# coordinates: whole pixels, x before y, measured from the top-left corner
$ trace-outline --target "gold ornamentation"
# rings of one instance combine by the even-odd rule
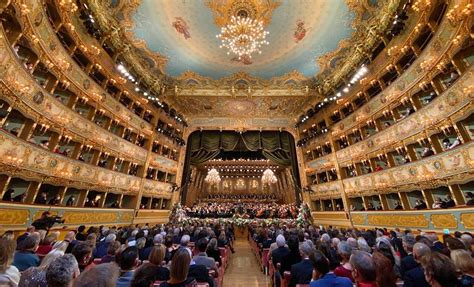
[[[273,11],[274,10],[281,5],[281,1],[269,0],[264,1],[260,0],[207,0],[206,5],[212,10],[214,17],[214,21],[217,26],[220,27],[224,26],[230,23],[230,18],[233,16],[237,17],[238,16],[246,18],[256,19],[263,22],[265,26],[270,23]]]
[[[109,223],[114,223],[118,221],[117,214],[116,212],[79,212],[65,211],[63,215],[63,219],[65,220],[67,224],[96,224],[97,222],[106,223],[111,222]]]
[[[29,211],[25,209],[7,209],[4,208],[0,209],[0,225],[26,225],[29,215]]]
[[[361,225],[365,225],[365,218],[363,214],[351,214],[351,216],[353,224]]]
[[[396,214],[396,215],[393,214],[375,215],[368,214],[367,216],[369,225],[377,226],[402,227],[421,227],[428,228],[428,221],[423,214],[400,215]]]
[[[461,221],[466,229],[474,229],[474,213],[461,213]]]
[[[432,214],[431,217],[431,221],[434,227],[442,229],[443,228],[450,228],[454,229],[458,227],[457,221],[453,214]]]

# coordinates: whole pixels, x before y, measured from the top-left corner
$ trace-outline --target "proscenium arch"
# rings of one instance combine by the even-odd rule
[[[206,131],[195,131],[190,134],[187,140],[187,145],[180,190],[181,200],[181,204],[185,205],[191,174],[191,165],[203,163],[218,156],[221,151],[235,151],[244,146],[247,151],[261,151],[265,157],[275,163],[283,166],[290,167],[293,182],[295,186],[295,193],[296,203],[299,204],[301,200],[301,182],[297,159],[295,140],[292,134],[286,131],[248,131],[241,133],[233,131],[204,130]]]

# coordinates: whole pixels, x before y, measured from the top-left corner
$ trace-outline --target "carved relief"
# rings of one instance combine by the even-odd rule
[[[458,227],[457,221],[454,215],[452,214],[432,214],[431,217],[431,221],[434,227],[442,229],[443,228],[450,228],[454,229]]]
[[[390,214],[378,215],[374,215],[368,214],[367,216],[369,224],[374,226],[405,227],[421,227],[428,228],[428,221],[423,214],[409,215],[396,215]]]
[[[0,209],[0,225],[24,225],[27,223],[29,215],[29,211],[28,210],[18,209]]]

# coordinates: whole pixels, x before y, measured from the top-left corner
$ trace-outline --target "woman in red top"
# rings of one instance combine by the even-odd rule
[[[38,255],[45,255],[49,253],[52,250],[54,242],[56,242],[58,237],[56,233],[50,233],[45,237],[39,245],[37,250],[36,253]]]
[[[337,246],[337,251],[339,255],[341,258],[341,265],[336,268],[335,267],[334,273],[336,276],[349,278],[353,283],[355,281],[354,280],[352,276],[352,270],[353,270],[352,266],[349,261],[352,252],[352,248],[347,242],[341,241]]]

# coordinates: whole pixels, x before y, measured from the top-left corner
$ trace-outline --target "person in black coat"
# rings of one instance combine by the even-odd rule
[[[313,270],[313,266],[311,261],[309,258],[314,252],[314,247],[307,242],[303,242],[299,248],[302,259],[299,263],[292,265],[291,270],[291,278],[288,287],[294,287],[298,284],[309,284],[312,278]]]
[[[401,262],[400,271],[401,276],[403,277],[404,273],[418,266],[419,264],[415,261],[412,251],[413,253],[413,247],[416,242],[415,238],[412,235],[408,234],[404,236],[402,240],[403,244],[403,248],[407,254],[406,256],[402,258]]]
[[[299,252],[299,241],[297,236],[295,235],[291,235],[288,241],[288,246],[290,251],[287,255],[283,257],[281,266],[280,271],[279,269],[281,275],[283,276],[284,271],[291,271],[291,269],[292,265],[297,263],[301,261],[301,256]]]
[[[405,272],[404,271],[403,279],[404,283],[404,287],[430,287],[430,284],[426,281],[424,271],[421,265],[419,264],[424,256],[430,255],[431,251],[430,247],[423,243],[416,243],[413,248],[413,255],[415,260],[418,264],[417,267],[414,268]]]
[[[276,239],[276,243],[278,247],[272,251],[271,256],[272,262],[274,265],[275,269],[277,268],[277,264],[280,263],[281,264],[283,260],[290,252],[289,248],[285,247],[286,242],[284,236],[280,234],[281,235],[278,235]]]
[[[188,278],[194,278],[198,282],[203,282],[208,283],[210,287],[211,287],[215,286],[213,278],[209,275],[209,272],[205,265],[199,265],[193,264],[195,265],[190,265],[188,274]]]
[[[217,244],[217,240],[214,238],[212,238],[209,242],[206,250],[206,254],[210,257],[214,259],[215,261],[219,263],[219,266],[222,266],[222,260],[220,255],[220,251],[218,248]]]

